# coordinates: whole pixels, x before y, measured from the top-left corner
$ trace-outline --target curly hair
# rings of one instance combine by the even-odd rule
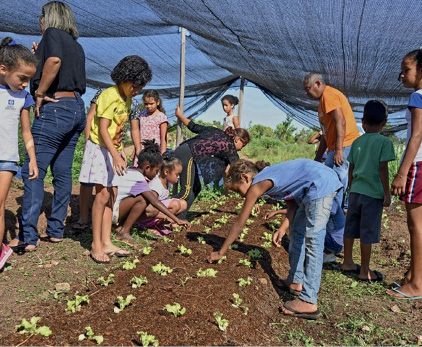
[[[11,37],[6,37],[1,41],[0,46],[0,64],[4,65],[11,71],[13,71],[19,67],[23,63],[27,65],[31,65],[36,67],[37,63],[37,58],[31,53],[29,49],[24,46],[20,44],[16,44]]]
[[[134,86],[139,87],[143,87],[151,80],[152,76],[151,70],[146,61],[142,57],[135,55],[130,55],[132,56],[127,56],[121,60],[119,62],[112,71],[111,76],[112,79],[117,85],[121,83],[127,82],[131,82]]]
[[[138,167],[142,167],[143,163],[147,162],[149,163],[151,167],[155,167],[161,164],[163,160],[161,154],[159,145],[155,142],[155,138],[151,140],[146,140],[142,142],[144,148],[138,156]]]

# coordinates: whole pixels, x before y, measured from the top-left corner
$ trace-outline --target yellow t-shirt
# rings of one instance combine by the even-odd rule
[[[341,108],[346,123],[345,136],[343,143],[343,147],[350,146],[356,138],[360,136],[352,109],[345,95],[338,90],[329,86],[326,86],[320,100],[318,111],[319,119],[327,145],[328,152],[335,150],[336,142],[336,127],[334,118],[329,113],[338,108]]]
[[[106,146],[99,132],[100,119],[105,118],[111,121],[108,128],[108,132],[117,151],[122,151],[122,145],[123,127],[129,116],[131,109],[132,98],[128,97],[126,101],[123,100],[119,93],[117,86],[112,86],[101,93],[96,103],[96,113],[91,124],[90,139],[93,142],[105,148]]]

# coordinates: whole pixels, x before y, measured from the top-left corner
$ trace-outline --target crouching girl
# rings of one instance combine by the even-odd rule
[[[337,175],[333,170],[320,163],[307,159],[298,159],[263,168],[261,164],[243,160],[236,161],[228,172],[225,183],[227,189],[237,192],[246,199],[240,215],[231,229],[228,236],[219,251],[211,253],[208,260],[212,262],[220,259],[242,231],[257,199],[264,194],[278,200],[285,200],[288,206],[287,216],[282,225],[272,238],[275,246],[280,247],[282,238],[290,225],[290,237],[289,254],[290,270],[286,282],[301,285],[302,289],[298,298],[292,301],[285,302],[282,310],[284,314],[307,319],[317,319],[320,315],[317,304],[317,295],[320,285],[326,229],[336,192],[343,187]]]

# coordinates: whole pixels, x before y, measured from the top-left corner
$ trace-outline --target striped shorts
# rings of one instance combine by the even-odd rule
[[[422,204],[422,161],[417,162],[413,162],[409,170],[407,177],[406,187],[405,194],[401,195],[399,199],[407,203],[411,203]]]

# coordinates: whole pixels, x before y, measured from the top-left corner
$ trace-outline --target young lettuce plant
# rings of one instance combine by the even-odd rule
[[[222,264],[223,262],[224,261],[228,258],[225,256],[221,257],[217,262],[218,264]]]
[[[253,250],[249,250],[247,253],[251,258],[255,260],[257,259],[261,259],[263,256],[260,250],[256,249],[251,249]]]
[[[150,246],[144,246],[141,251],[143,255],[149,255],[151,253],[152,249],[152,247]]]
[[[148,279],[147,278],[142,276],[138,277],[135,276],[131,279],[130,283],[132,283],[132,288],[138,288],[142,286],[143,285],[148,283]]]
[[[80,334],[78,338],[79,341],[82,341],[86,339],[93,341],[97,343],[97,345],[101,345],[99,344],[103,343],[104,339],[102,335],[98,335],[94,336],[95,335],[91,327],[89,326],[87,326],[86,328],[85,326],[86,332],[85,334]]]
[[[251,284],[252,280],[252,278],[248,276],[247,279],[241,278],[238,279],[237,282],[240,287],[245,287]]]
[[[114,312],[117,313],[121,312],[122,311],[128,306],[130,305],[132,300],[136,299],[136,297],[130,294],[125,299],[121,296],[118,296],[117,299],[117,306],[114,307]]]
[[[142,346],[144,347],[153,346],[155,347],[159,345],[159,343],[157,339],[156,339],[154,335],[150,335],[146,332],[142,331],[137,331],[137,333],[141,341]]]
[[[174,269],[169,268],[171,267],[166,266],[160,262],[159,263],[151,267],[152,272],[160,274],[162,276],[166,276],[174,271],[172,270]]]
[[[16,330],[16,331],[22,334],[28,333],[47,337],[51,335],[52,333],[51,329],[47,326],[45,326],[37,327],[37,324],[41,317],[32,317],[29,322],[24,318],[21,320],[21,324],[15,326]]]
[[[199,236],[198,235],[197,240],[200,244],[206,244],[206,240],[205,242],[204,237]]]
[[[232,306],[243,310],[245,316],[246,315],[247,315],[249,308],[245,306],[241,306],[243,299],[240,298],[239,294],[235,293],[233,293],[233,298],[234,298]]]
[[[102,276],[97,279],[98,283],[103,286],[107,286],[106,287],[110,284],[114,283],[114,274],[110,274],[106,280],[105,277]]]
[[[187,257],[188,256],[192,254],[192,250],[187,248],[183,245],[178,245],[178,249],[181,254],[182,255]]]
[[[163,236],[162,239],[164,243],[170,243],[175,241],[166,236]]]
[[[230,245],[229,248],[230,249],[238,249],[239,245],[236,243],[234,243]]]
[[[222,317],[223,315],[221,313],[217,312],[216,311],[213,315],[216,320],[218,327],[221,331],[225,331],[227,329],[229,321],[227,319],[223,319]]]
[[[196,272],[196,276],[199,277],[216,277],[216,275],[218,272],[218,271],[211,268],[209,268],[204,270],[200,269]]]
[[[90,300],[88,295],[81,296],[79,295],[75,295],[75,300],[67,300],[67,307],[65,310],[66,312],[69,311],[73,313],[80,310],[82,305],[84,304],[88,305],[90,301]]]
[[[205,227],[204,230],[205,233],[208,234],[210,233],[211,229],[210,227]]]
[[[173,314],[176,317],[182,316],[186,311],[186,308],[182,308],[180,304],[176,302],[174,302],[174,305],[167,304],[163,309],[164,310],[168,312]]]
[[[253,266],[251,262],[247,259],[240,259],[239,262],[239,264],[252,268]]]
[[[139,259],[134,259],[133,261],[129,261],[129,260],[124,262],[123,264],[123,268],[124,270],[128,270],[135,269],[136,268],[136,264],[140,262]]]

